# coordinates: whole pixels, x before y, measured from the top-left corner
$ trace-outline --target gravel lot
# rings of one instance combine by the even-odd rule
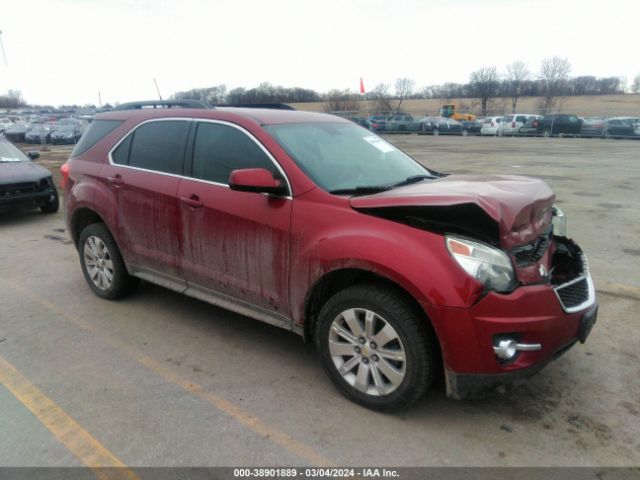
[[[569,231],[588,254],[601,305],[598,322],[586,344],[577,346],[520,387],[473,401],[457,402],[447,400],[440,384],[412,409],[392,416],[368,411],[341,397],[324,375],[312,349],[292,334],[143,282],[137,294],[121,302],[106,302],[93,295],[82,277],[76,252],[66,237],[62,212],[50,217],[32,212],[0,216],[0,370],[13,372],[0,382],[0,466],[81,466],[85,436],[59,436],[60,426],[75,431],[70,419],[120,461],[129,466],[288,465],[317,464],[415,466],[638,466],[640,462],[640,332],[636,321],[640,302],[640,212],[640,142],[576,139],[394,136],[388,139],[433,169],[455,173],[502,173],[531,175],[545,179],[557,192],[558,203],[567,215]],[[39,161],[56,171],[70,149],[54,148]],[[42,407],[43,397],[58,409]]]

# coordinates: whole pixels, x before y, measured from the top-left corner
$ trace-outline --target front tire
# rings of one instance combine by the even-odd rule
[[[438,136],[439,134],[439,130],[436,128],[434,128],[432,132],[433,137],[434,136]]]
[[[102,223],[95,223],[89,225],[81,232],[78,247],[82,271],[87,282],[96,295],[102,298],[112,300],[121,298],[133,292],[139,283],[138,279],[129,275],[115,240],[106,225]]]
[[[329,299],[320,312],[315,331],[315,343],[322,360],[323,367],[330,379],[346,397],[368,408],[383,411],[390,411],[405,408],[421,398],[433,382],[438,364],[434,337],[424,318],[409,304],[393,290],[375,285],[361,284],[346,288]]]

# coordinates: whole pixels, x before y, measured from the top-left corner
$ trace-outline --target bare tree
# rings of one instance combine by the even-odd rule
[[[324,95],[324,108],[326,112],[349,111],[358,111],[360,106],[359,96],[347,90],[339,90],[335,89],[328,92]]]
[[[635,77],[631,86],[631,92],[636,94],[640,93],[640,74]]]
[[[471,73],[469,86],[474,97],[480,100],[482,115],[487,115],[487,106],[490,98],[494,97],[496,95],[499,85],[499,79],[496,67],[484,67]]]
[[[521,95],[522,85],[523,81],[527,80],[529,76],[529,72],[523,61],[516,61],[507,66],[507,72],[506,77],[509,94],[511,98],[512,109],[512,113],[515,113],[518,100]]]
[[[389,90],[390,86],[388,84],[380,83],[371,91],[366,96],[375,102],[375,111],[382,113],[389,113],[393,111],[390,101],[391,97]]]
[[[401,104],[408,96],[412,94],[415,87],[415,81],[408,78],[398,78],[395,83],[395,94],[399,101],[395,113],[397,114],[399,113]]]
[[[555,56],[546,58],[543,60],[540,73],[540,77],[543,83],[544,99],[543,109],[545,114],[549,114],[555,105],[557,97],[563,94],[565,89],[571,67],[568,59]]]
[[[0,96],[0,108],[15,108],[25,106],[26,104],[21,92],[18,90],[9,90],[6,95]]]

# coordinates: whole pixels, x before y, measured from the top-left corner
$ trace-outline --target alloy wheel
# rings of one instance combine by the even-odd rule
[[[101,290],[107,290],[112,287],[114,276],[114,267],[110,252],[103,241],[98,236],[89,236],[85,242],[83,251],[85,267],[93,284]]]
[[[351,308],[340,313],[332,322],[328,338],[330,354],[334,365],[338,372],[347,383],[363,393],[375,396],[387,395],[397,389],[403,381],[406,371],[406,353],[397,331],[382,317],[371,310],[360,308]]]

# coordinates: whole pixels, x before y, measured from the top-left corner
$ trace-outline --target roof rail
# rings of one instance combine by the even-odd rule
[[[121,104],[113,108],[114,111],[128,110],[151,109],[178,108],[191,108],[200,109],[213,108],[204,102],[196,100],[167,100],[163,101],[157,100],[152,100],[150,101],[137,101]]]
[[[218,104],[213,107],[221,107],[244,108],[257,108],[268,109],[291,110],[295,110],[294,108],[286,104],[280,103],[248,103],[244,104],[240,103],[241,104]]]

